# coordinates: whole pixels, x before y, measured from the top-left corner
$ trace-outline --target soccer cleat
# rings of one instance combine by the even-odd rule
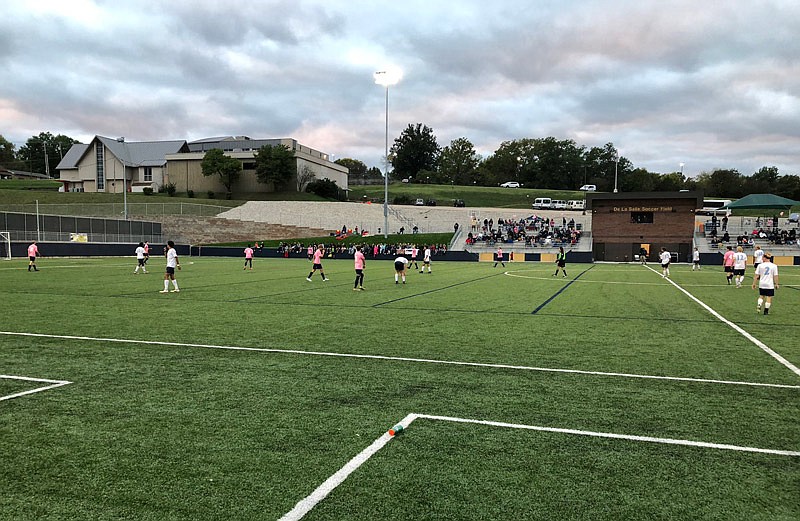
[[[167,293],[170,291],[166,290],[162,290],[158,293]]]
[[[175,289],[171,290],[171,292],[180,292],[180,290],[178,289]]]
[[[359,289],[354,287],[353,290],[354,291],[359,291]]]
[[[361,285],[358,289],[361,291],[363,291],[366,289],[362,286]]]
[[[329,279],[330,278],[323,278],[323,282],[327,282]]]
[[[306,280],[310,282],[313,280],[309,277],[307,277]]]
[[[395,284],[399,284],[399,283],[396,279]]]

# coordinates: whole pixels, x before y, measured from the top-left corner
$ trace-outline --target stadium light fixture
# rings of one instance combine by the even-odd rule
[[[388,145],[388,126],[389,94],[389,87],[398,83],[402,77],[402,73],[397,69],[387,69],[382,71],[378,71],[374,73],[374,79],[375,83],[385,87],[385,143],[384,166],[384,186],[385,190],[384,197],[384,237],[388,239],[388,182],[389,168]]]

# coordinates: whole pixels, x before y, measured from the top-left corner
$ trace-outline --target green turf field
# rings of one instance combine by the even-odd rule
[[[254,271],[243,271],[241,259],[183,258],[179,293],[162,294],[163,258],[151,258],[149,275],[132,275],[135,259],[44,259],[37,274],[26,272],[24,260],[0,261],[0,519],[193,520],[561,519],[601,520],[644,519],[793,520],[800,518],[800,269],[780,267],[781,281],[770,316],[756,315],[754,291],[727,286],[720,268],[672,266],[672,280],[720,316],[716,316],[652,270],[638,265],[568,265],[569,278],[553,278],[551,264],[433,263],[432,275],[409,271],[407,285],[394,284],[392,263],[367,260],[365,292],[353,292],[352,260],[325,261],[328,282],[305,280],[311,264],[302,260],[256,259]],[[385,432],[403,419],[407,428],[393,439]]]

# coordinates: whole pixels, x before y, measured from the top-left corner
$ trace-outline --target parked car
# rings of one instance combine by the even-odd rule
[[[425,203],[424,199],[420,198],[417,198],[414,203],[414,205],[419,206],[424,206],[425,204]]]
[[[536,198],[532,205],[534,209],[550,209],[552,205],[552,201],[551,198]]]
[[[437,201],[434,199],[429,199],[426,203],[427,206],[435,206],[437,205]]]
[[[566,209],[567,207],[567,201],[563,200],[552,200],[551,203],[551,208],[556,209]]]
[[[459,199],[455,199],[453,202],[453,206],[456,207],[465,207],[465,203],[464,200]]]
[[[567,208],[571,210],[584,210],[585,208],[585,201],[583,200],[571,200],[567,201]]]
[[[581,186],[579,190],[584,191],[596,191],[597,189],[596,185],[586,184],[588,185],[585,185]]]
[[[519,188],[521,187],[520,183],[519,183],[515,181],[510,181],[508,182],[503,183],[499,186],[506,188]]]
[[[410,179],[408,178],[404,178],[400,181],[403,183],[409,183],[410,181]]]

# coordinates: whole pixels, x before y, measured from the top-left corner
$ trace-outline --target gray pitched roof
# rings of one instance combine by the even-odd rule
[[[77,163],[89,146],[85,144],[73,144],[71,147],[61,160],[56,168],[58,170],[74,169],[77,168]]]

